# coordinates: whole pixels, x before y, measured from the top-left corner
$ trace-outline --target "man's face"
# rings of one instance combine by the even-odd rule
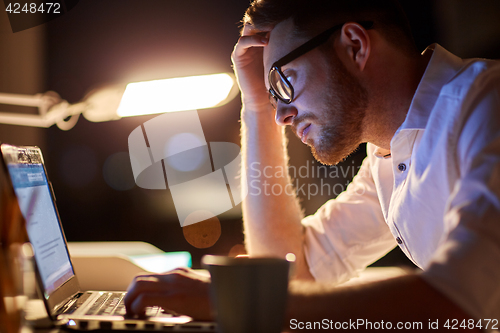
[[[315,158],[322,163],[333,165],[341,161],[354,151],[362,141],[362,127],[368,102],[366,92],[359,82],[346,68],[337,55],[333,46],[333,36],[324,47],[314,49],[280,68],[293,86],[295,93],[294,99],[289,105],[278,101],[276,119],[279,125],[290,125],[295,134],[305,143],[309,145]],[[306,41],[292,36],[291,32],[293,27],[290,19],[279,24],[271,31],[269,44],[264,51],[264,62],[266,86],[268,86],[267,74],[273,63]]]

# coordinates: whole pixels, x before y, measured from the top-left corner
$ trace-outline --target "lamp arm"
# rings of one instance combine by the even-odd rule
[[[12,94],[0,93],[0,104],[18,105],[38,108],[38,114],[24,114],[0,112],[0,123],[5,124],[40,127],[47,128],[58,123],[58,127],[64,130],[68,130],[74,126],[79,114],[86,110],[87,102],[82,102],[71,105],[67,101],[63,100],[54,91],[42,94],[30,95]],[[67,117],[71,117],[69,120],[65,121]]]
[[[46,99],[46,95],[44,94],[26,95],[18,94],[0,93],[0,103],[4,104],[17,105],[25,106],[40,107],[44,103],[44,99]]]

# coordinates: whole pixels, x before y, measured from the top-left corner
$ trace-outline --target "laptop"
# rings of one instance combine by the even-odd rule
[[[37,286],[50,319],[56,325],[75,330],[121,330],[203,332],[213,332],[216,328],[213,322],[195,322],[190,317],[169,313],[158,307],[146,308],[146,318],[133,318],[127,316],[123,301],[126,292],[94,291],[81,291],[71,260],[62,225],[57,211],[53,189],[48,178],[40,148],[32,146],[19,147],[1,143],[2,167],[16,196],[21,211],[25,221],[28,238],[33,247],[37,279]]]

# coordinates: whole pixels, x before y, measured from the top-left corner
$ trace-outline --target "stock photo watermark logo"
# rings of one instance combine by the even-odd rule
[[[172,113],[165,113],[146,122],[132,131],[129,136],[128,141],[130,159],[135,182],[140,187],[146,189],[167,189],[167,184],[171,192],[180,225],[184,227],[212,218],[231,209],[240,203],[248,193],[248,188],[245,181],[240,181],[240,165],[241,155],[239,146],[233,143],[225,142],[206,142],[201,123],[196,110]]]
[[[4,0],[5,10],[8,16],[13,33],[25,30],[46,23],[63,15],[72,9],[78,4],[79,0],[55,0],[43,1],[39,0],[23,1],[14,1]]]

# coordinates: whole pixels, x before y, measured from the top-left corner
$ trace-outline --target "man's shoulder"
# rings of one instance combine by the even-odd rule
[[[434,126],[436,121],[444,128],[448,128],[448,132],[456,135],[463,132],[466,126],[470,127],[474,127],[477,135],[482,130],[497,132],[500,122],[498,111],[499,103],[498,95],[500,92],[500,61],[474,58],[463,60],[463,65],[456,73],[442,88],[439,94],[438,101],[434,107],[428,125]],[[489,125],[484,126],[486,120]]]
[[[461,97],[472,92],[476,92],[478,93],[486,89],[500,85],[500,61],[487,59],[474,58],[470,59],[465,59],[463,62],[463,67],[444,85],[441,93],[445,95],[449,95]]]
[[[457,102],[450,104],[457,105],[450,120],[448,132],[454,138],[453,142],[457,145],[457,152],[462,165],[468,165],[474,157],[493,142],[497,140],[500,132],[500,98],[500,61],[483,59],[469,59],[464,61],[464,67],[443,89],[442,94],[450,96]]]

